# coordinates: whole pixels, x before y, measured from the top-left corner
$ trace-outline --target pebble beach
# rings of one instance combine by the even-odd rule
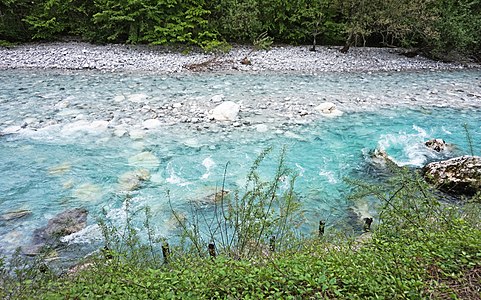
[[[200,52],[192,52],[184,54],[159,46],[137,45],[95,45],[78,42],[60,42],[58,43],[43,43],[27,44],[6,48],[0,48],[0,69],[46,69],[69,70],[96,70],[106,72],[149,72],[166,74],[171,73],[194,72],[270,72],[302,72],[307,73],[330,72],[367,72],[390,71],[461,69],[477,66],[463,64],[436,62],[420,56],[411,58],[401,55],[403,49],[389,48],[353,48],[345,54],[339,52],[340,47],[318,47],[316,51],[309,51],[310,46],[276,46],[268,50],[255,50],[251,47],[235,46],[227,53],[217,54],[208,54]]]

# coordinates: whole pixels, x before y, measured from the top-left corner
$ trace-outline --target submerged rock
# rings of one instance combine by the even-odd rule
[[[61,175],[71,170],[72,167],[70,163],[66,162],[59,165],[48,168],[48,171],[49,175]]]
[[[200,204],[208,205],[217,204],[224,200],[228,200],[230,196],[230,192],[231,191],[223,189],[225,190],[217,190],[216,192],[212,193],[206,193],[205,195],[195,199],[195,203],[196,202]]]
[[[32,212],[29,210],[18,210],[16,211],[8,212],[1,215],[0,216],[0,220],[4,221],[8,221],[21,218],[30,215]]]
[[[77,187],[72,193],[73,197],[74,197],[83,201],[92,201],[100,199],[102,196],[103,192],[100,186],[90,183],[84,183]]]
[[[477,156],[463,156],[442,161],[430,163],[423,167],[422,172],[425,179],[436,186],[443,191],[455,194],[468,195],[473,195],[481,190],[481,157]]]
[[[146,181],[150,179],[150,172],[146,169],[137,169],[139,170],[129,171],[121,175],[118,180],[119,185],[119,189],[122,191],[130,191],[138,189],[142,183],[142,182]]]
[[[227,101],[220,104],[213,109],[211,114],[214,119],[218,121],[232,121],[236,120],[237,117],[240,110],[240,105],[234,102],[230,101]]]
[[[23,249],[23,252],[27,255],[36,255],[45,247],[56,248],[61,245],[60,238],[79,231],[85,228],[86,226],[88,211],[83,208],[76,208],[74,209],[68,210],[61,213],[49,220],[46,226],[37,229],[33,232],[32,243]]]
[[[378,168],[393,170],[399,169],[400,167],[394,161],[387,153],[385,150],[377,149],[374,150],[369,152],[369,156],[371,164]]]
[[[145,151],[140,153],[129,158],[128,161],[129,165],[140,168],[149,169],[156,168],[159,166],[160,162],[158,158],[152,153],[148,151]]]

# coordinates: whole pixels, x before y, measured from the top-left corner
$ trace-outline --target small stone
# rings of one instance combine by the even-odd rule
[[[255,126],[257,132],[263,133],[268,131],[269,129],[267,125],[263,124],[259,124]]]
[[[218,94],[220,95],[215,95],[211,97],[210,101],[216,103],[222,102],[225,96],[222,94]]]
[[[156,119],[147,119],[149,120],[145,120],[142,124],[142,127],[146,129],[154,129],[160,127],[162,124],[160,120]]]

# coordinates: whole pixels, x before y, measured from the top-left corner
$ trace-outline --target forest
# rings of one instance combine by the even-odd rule
[[[200,49],[207,52],[228,50],[231,44],[250,44],[260,37],[267,38],[277,44],[306,45],[330,45],[343,46],[341,50],[346,51],[352,46],[405,47],[434,59],[445,60],[481,60],[481,0],[277,0],[65,0],[0,0],[0,40],[6,43],[73,39],[102,44],[109,43],[171,45]]]

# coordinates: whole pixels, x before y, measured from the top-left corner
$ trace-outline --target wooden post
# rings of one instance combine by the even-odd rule
[[[166,243],[162,245],[162,252],[164,259],[164,263],[167,264],[169,260],[170,250],[169,245],[166,241]]]
[[[324,234],[325,230],[325,225],[326,223],[322,220],[320,220],[319,225],[319,237],[322,238]]]
[[[216,258],[215,244],[213,243],[209,243],[208,246],[208,251],[211,258],[214,259]]]
[[[272,235],[269,241],[269,248],[271,252],[275,252],[275,246],[276,238],[273,234],[273,237]]]
[[[364,219],[364,224],[363,228],[365,232],[369,232],[371,229],[371,225],[373,221],[373,218],[364,218],[363,221]]]

